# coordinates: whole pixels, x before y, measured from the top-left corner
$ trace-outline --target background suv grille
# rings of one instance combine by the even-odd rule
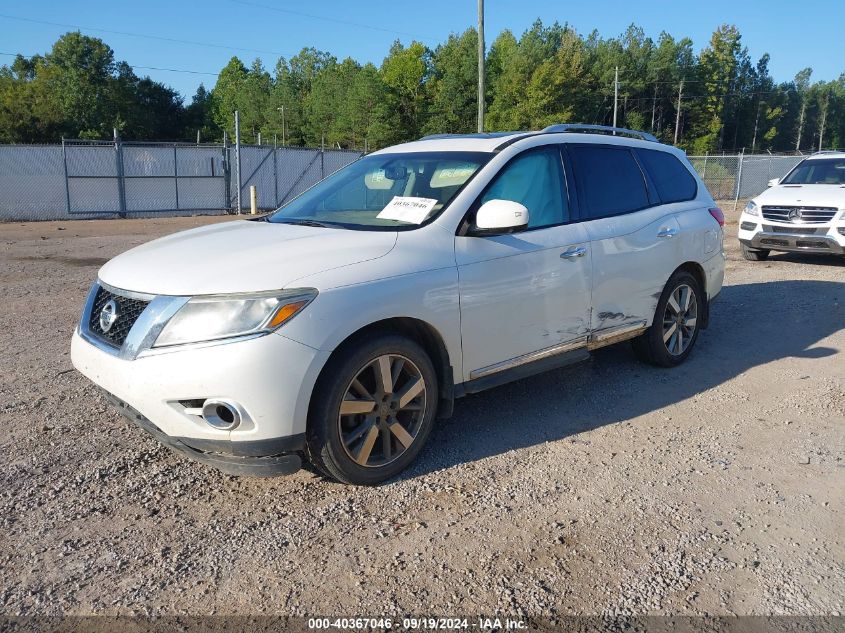
[[[765,219],[782,222],[801,224],[830,222],[836,214],[838,210],[837,208],[823,207],[793,206],[762,206],[762,214]],[[790,218],[790,215],[795,215],[796,213],[801,214],[796,217]]]
[[[103,341],[116,347],[122,346],[131,328],[140,315],[150,302],[142,300],[129,298],[112,293],[101,286],[96,294],[89,320],[88,327],[90,333]],[[110,300],[114,300],[117,305],[117,311],[118,317],[108,332],[103,332],[100,323],[100,315],[103,308]]]

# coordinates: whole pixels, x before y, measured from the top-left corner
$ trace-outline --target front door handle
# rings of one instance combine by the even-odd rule
[[[658,232],[657,237],[662,238],[671,238],[675,237],[678,233],[678,229],[672,228],[663,228]]]
[[[584,246],[572,248],[560,254],[560,258],[570,260],[582,257],[586,254],[587,250]]]

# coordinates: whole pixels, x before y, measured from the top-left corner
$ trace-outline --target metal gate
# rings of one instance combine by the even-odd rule
[[[62,148],[66,187],[66,210],[69,215],[88,215],[100,213],[139,214],[170,212],[177,214],[226,209],[228,205],[226,152],[221,146],[209,145],[131,143],[119,142],[64,141]]]

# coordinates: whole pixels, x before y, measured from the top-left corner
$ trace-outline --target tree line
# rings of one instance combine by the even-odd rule
[[[222,141],[224,131],[234,138],[233,112],[238,109],[243,141],[309,146],[324,146],[371,150],[431,133],[476,131],[477,96],[477,30],[469,28],[432,49],[418,42],[393,44],[380,66],[347,58],[340,61],[328,52],[305,48],[289,59],[279,58],[270,71],[259,58],[248,64],[233,56],[209,91],[202,84],[188,105],[176,91],[147,77],[141,78],[101,40],[72,31],[60,37],[48,53],[28,58],[20,55],[0,69],[0,143],[56,142],[61,138],[110,139],[113,128],[128,140],[189,140]],[[531,130],[562,122],[610,124],[613,119],[615,75],[619,73],[617,125],[653,132],[661,141],[678,144],[692,154],[749,151],[793,152],[845,146],[845,73],[833,81],[812,81],[812,69],[806,68],[789,81],[776,81],[769,73],[769,54],[752,61],[736,26],[724,25],[715,30],[708,44],[696,54],[691,40],[662,33],[655,41],[633,24],[619,37],[603,38],[596,32],[583,36],[567,25],[545,25],[539,20],[519,37],[505,29],[492,43],[486,57],[486,130]]]

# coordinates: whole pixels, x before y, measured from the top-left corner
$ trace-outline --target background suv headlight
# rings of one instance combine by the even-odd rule
[[[266,293],[193,297],[170,319],[157,338],[153,347],[160,347],[217,340],[272,331],[280,327],[307,306],[317,295],[316,289],[307,288]]]
[[[745,207],[744,212],[749,215],[755,216],[759,216],[759,208],[757,204],[753,201],[749,201]]]

